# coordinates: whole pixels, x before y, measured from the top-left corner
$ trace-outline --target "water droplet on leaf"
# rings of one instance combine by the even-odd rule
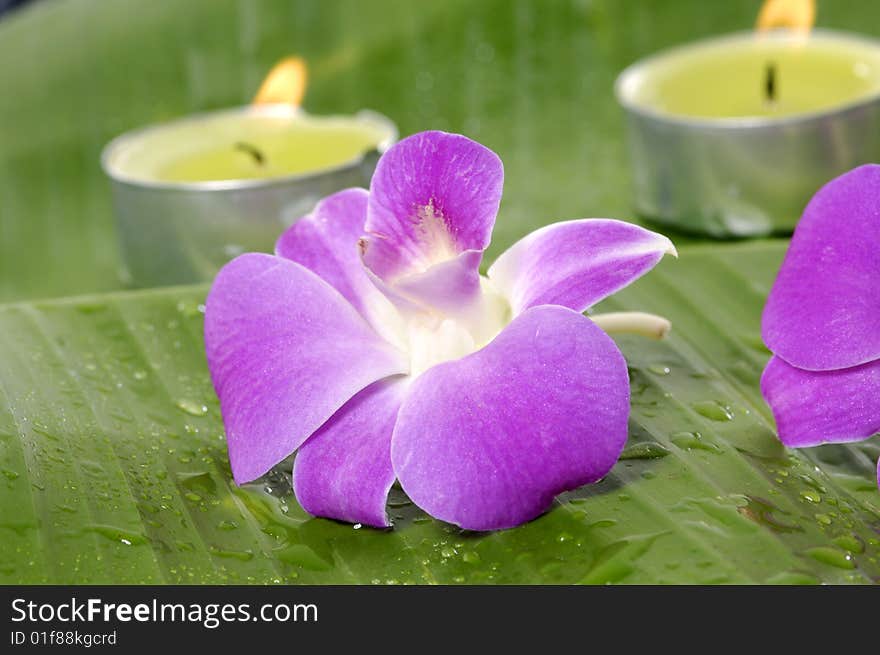
[[[724,422],[732,420],[734,417],[732,410],[727,406],[713,400],[696,402],[692,405],[695,411],[702,416],[714,421]]]
[[[855,568],[855,563],[851,555],[831,547],[814,547],[805,552],[816,561],[841,569],[851,570]]]
[[[635,444],[624,449],[620,456],[620,460],[639,459],[656,459],[666,457],[670,451],[660,444],[653,442],[644,442]]]
[[[176,402],[177,407],[186,413],[193,416],[203,416],[207,414],[208,410],[207,406],[201,403],[199,403],[189,400],[183,399]]]

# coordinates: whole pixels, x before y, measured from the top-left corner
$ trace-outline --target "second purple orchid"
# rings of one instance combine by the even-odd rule
[[[775,416],[781,441],[789,446],[798,447],[863,440],[880,431],[880,165],[864,165],[831,181],[813,197],[800,221],[764,309],[762,331],[764,341],[773,354],[762,376],[761,389]]]
[[[386,498],[396,479],[414,503],[436,518],[473,530],[507,529],[545,512],[557,494],[603,478],[617,461],[627,437],[629,382],[625,359],[605,330],[626,330],[661,335],[669,328],[665,320],[645,314],[612,314],[588,318],[581,313],[645,273],[674,248],[666,237],[625,222],[597,219],[555,223],[530,234],[501,255],[482,277],[479,270],[501,200],[504,167],[494,152],[460,135],[427,131],[400,141],[379,160],[369,191],[354,188],[329,196],[279,238],[275,255],[243,254],[219,272],[206,303],[205,340],[210,373],[221,404],[234,480],[240,484],[257,478],[296,451],[292,481],[298,501],[310,514],[387,528]]]

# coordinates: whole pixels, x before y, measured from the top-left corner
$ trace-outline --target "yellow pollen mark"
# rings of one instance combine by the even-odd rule
[[[432,199],[427,206],[419,207],[414,219],[416,226],[416,237],[425,259],[425,269],[435,264],[454,258],[458,253],[446,223],[441,213],[436,210]]]

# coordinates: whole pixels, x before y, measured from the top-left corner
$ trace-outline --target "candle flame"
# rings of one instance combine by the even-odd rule
[[[816,0],[765,0],[756,22],[756,30],[761,33],[780,28],[791,29],[805,36],[809,33],[815,21],[816,11]]]
[[[296,107],[300,106],[306,89],[308,76],[306,63],[302,58],[290,56],[283,59],[276,64],[264,79],[252,102],[253,105],[279,104],[286,104]]]

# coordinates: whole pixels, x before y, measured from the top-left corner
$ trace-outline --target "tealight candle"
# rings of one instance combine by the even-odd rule
[[[815,31],[808,36],[791,32],[745,33],[707,40],[656,55],[626,69],[617,80],[616,93],[627,113],[635,181],[636,209],[648,218],[686,230],[721,236],[748,236],[791,231],[810,196],[828,180],[860,164],[880,159],[880,42],[837,32]]]
[[[396,140],[396,129],[389,119],[369,111],[350,116],[313,116],[288,105],[267,105],[238,108],[196,115],[125,134],[107,145],[102,158],[104,169],[111,178],[119,238],[128,282],[135,286],[188,283],[209,280],[226,261],[243,251],[270,251],[278,235],[297,218],[309,212],[319,199],[342,188],[367,185],[378,155]]]
[[[306,67],[301,59],[290,57],[279,62],[266,77],[251,106],[199,114],[130,132],[112,141],[103,151],[102,164],[112,183],[118,231],[128,281],[135,286],[177,284],[209,280],[226,261],[243,251],[271,251],[279,234],[296,219],[309,212],[320,198],[343,188],[368,185],[377,157],[397,139],[396,127],[388,118],[366,110],[350,116],[313,116],[297,108],[305,91]]]
[[[388,125],[372,117],[314,117],[281,104],[236,111],[219,112],[179,121],[146,131],[115,152],[113,164],[118,177],[163,182],[225,182],[231,180],[266,179],[308,174],[339,167],[361,158],[365,152],[374,149],[389,137]]]

